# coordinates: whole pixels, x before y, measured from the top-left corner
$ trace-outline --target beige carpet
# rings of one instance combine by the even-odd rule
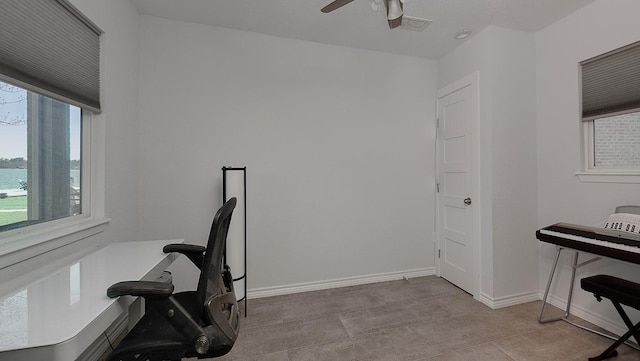
[[[542,325],[537,322],[540,302],[534,302],[496,310],[492,310],[441,278],[432,276],[419,278],[258,299],[248,301],[248,317],[243,319],[239,339],[230,354],[215,360],[288,361],[394,360],[517,361],[544,360],[553,361],[586,360],[601,353],[613,341],[576,328],[564,322],[558,322]],[[618,350],[620,355],[611,361],[640,360],[640,352],[622,345]],[[562,314],[557,308],[549,306],[546,315]]]

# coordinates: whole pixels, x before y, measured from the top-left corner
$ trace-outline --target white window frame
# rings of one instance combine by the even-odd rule
[[[611,183],[640,183],[640,167],[594,167],[595,162],[594,158],[595,154],[594,133],[594,120],[588,121],[580,121],[583,135],[583,142],[582,163],[583,161],[582,171],[575,173],[582,182]]]
[[[103,115],[96,115],[86,110],[82,110],[82,186],[81,190],[82,214],[7,231],[0,233],[0,270],[28,259],[95,235],[104,231],[109,221],[104,212],[105,202],[104,192],[105,188],[104,176],[105,172],[105,131],[104,126]]]
[[[575,173],[582,182],[615,183],[640,183],[640,167],[595,166],[595,146],[594,141],[595,119],[615,116],[638,111],[637,92],[631,91],[633,83],[627,81],[630,75],[637,78],[639,69],[635,66],[629,66],[639,57],[640,42],[636,42],[582,61],[578,65],[579,99],[580,127],[582,131],[582,170]],[[590,109],[586,109],[582,99],[586,92],[587,98],[586,106]],[[583,83],[585,79],[585,67],[587,67],[587,87]],[[618,83],[606,83],[612,81],[621,82],[617,88]]]

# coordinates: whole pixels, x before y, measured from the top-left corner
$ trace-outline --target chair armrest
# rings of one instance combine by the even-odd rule
[[[206,249],[205,247],[200,245],[184,244],[168,244],[163,247],[163,252],[166,253],[174,252],[183,253],[204,253]]]
[[[163,247],[163,253],[169,253],[174,252],[183,254],[191,260],[194,264],[194,265],[200,269],[204,260],[204,253],[206,250],[205,246],[186,244],[170,244]]]
[[[125,281],[116,283],[109,287],[107,291],[107,297],[114,298],[126,295],[148,297],[168,297],[173,293],[174,285],[166,282],[142,281]]]

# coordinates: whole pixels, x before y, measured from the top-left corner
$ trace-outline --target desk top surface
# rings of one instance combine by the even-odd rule
[[[39,274],[35,277],[29,273],[20,277],[8,287],[0,288],[0,352],[59,344],[69,341],[114,307],[121,308],[120,312],[126,311],[126,300],[107,298],[106,289],[115,282],[131,280],[152,280],[175,259],[175,255],[163,254],[162,249],[165,244],[182,242],[182,240],[160,240],[114,243],[100,247],[89,253],[70,259],[43,275]]]

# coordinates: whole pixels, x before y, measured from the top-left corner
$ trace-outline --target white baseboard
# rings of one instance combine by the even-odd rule
[[[248,290],[247,295],[248,298],[260,298],[297,293],[335,288],[396,280],[407,278],[411,278],[435,275],[435,267],[418,269],[376,274],[328,280],[279,286],[253,289]]]
[[[625,324],[620,320],[614,320],[595,313],[583,307],[572,304],[571,309],[571,314],[602,328],[617,335],[622,335],[628,330]],[[492,298],[485,294],[480,293],[479,301],[491,308],[496,309],[534,301],[542,300],[543,296],[543,291],[528,292],[496,298]],[[550,304],[563,310],[566,309],[566,299],[559,298],[549,294],[547,301]]]
[[[482,292],[478,300],[492,309],[497,309],[511,306],[534,301],[540,300],[541,298],[538,291],[531,291],[512,295],[495,298],[490,297]]]
[[[600,327],[617,335],[622,335],[628,330],[621,320],[613,320],[591,311],[583,307],[572,304],[571,309],[571,314]],[[534,301],[542,300],[543,296],[543,291],[528,292],[496,298],[492,298],[484,294],[480,293],[479,301],[491,308],[496,309]],[[549,304],[564,310],[566,307],[566,299],[559,298],[549,294],[547,301]]]
[[[621,320],[614,320],[595,313],[585,308],[576,305],[572,303],[570,311],[571,314],[602,328],[619,336],[627,332],[629,330]],[[550,295],[549,295],[546,302],[565,311],[567,300]],[[539,299],[542,300],[543,296],[543,292],[539,292]]]

